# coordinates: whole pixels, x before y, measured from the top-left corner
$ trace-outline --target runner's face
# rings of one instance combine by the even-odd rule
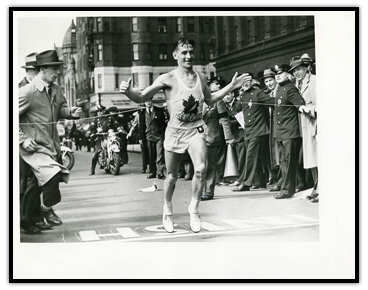
[[[194,55],[195,57],[195,52],[193,46],[189,44],[185,44],[185,45],[177,47],[176,49],[173,53],[173,57],[177,60],[178,66],[180,66],[187,69],[191,69],[193,65]]]
[[[270,77],[271,78],[266,78],[264,81],[265,85],[269,88],[267,89],[273,90],[275,88],[276,84],[276,82],[274,78]]]

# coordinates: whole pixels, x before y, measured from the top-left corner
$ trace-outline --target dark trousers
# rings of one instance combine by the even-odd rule
[[[246,158],[246,151],[245,142],[243,141],[235,143],[234,144],[236,151],[238,163],[238,170],[239,176],[236,180],[240,182],[240,178],[245,170]]]
[[[280,166],[282,171],[282,178],[283,180],[280,193],[291,197],[294,195],[296,187],[296,171],[298,163],[298,158],[299,150],[301,142],[301,138],[297,138],[288,140],[281,141],[277,141],[279,149],[280,162]]]
[[[91,172],[94,172],[95,170],[95,168],[98,162],[98,158],[101,150],[102,150],[101,144],[101,140],[99,138],[96,142],[94,153],[92,159]]]
[[[28,177],[30,173],[30,166],[23,160],[21,156],[19,156],[20,175],[20,199],[22,198],[27,188],[27,183]]]
[[[152,174],[156,175],[156,173],[160,174],[164,174],[164,153],[163,142],[163,138],[161,138],[157,141],[153,141],[147,140],[147,143],[149,155],[149,173]]]
[[[217,146],[208,146],[207,149],[207,162],[206,175],[205,182],[204,195],[209,196],[214,196],[214,191],[216,182],[217,166],[217,161],[218,161],[217,157],[217,153],[219,149],[219,148],[218,144]]]
[[[35,217],[40,217],[40,194],[43,192],[43,201],[45,206],[49,207],[53,206],[61,201],[61,196],[59,188],[61,173],[57,174],[53,177],[44,185],[42,187],[38,185],[38,181],[35,175],[31,172],[28,180],[27,189],[22,199],[20,209],[21,220],[23,220],[30,223],[34,223],[43,220],[35,220]],[[38,212],[39,214],[35,214]]]
[[[142,140],[144,141],[140,144],[141,149],[142,165],[142,169],[145,170],[146,170],[149,163],[149,157],[147,141],[146,140]]]
[[[218,181],[221,182],[224,180],[224,174],[226,158],[227,148],[226,142],[223,138],[219,146],[216,146],[218,149],[215,155],[217,156],[217,171]],[[222,131],[222,128],[221,129]]]
[[[267,146],[267,135],[263,135],[265,136],[260,136],[252,138],[248,140],[245,140],[246,154],[246,160],[245,169],[241,177],[240,176],[240,181],[243,185],[250,186],[252,185],[256,173],[256,169],[258,175],[262,175],[262,166],[260,165],[256,166],[267,157],[263,156],[264,152],[262,149],[265,146]]]

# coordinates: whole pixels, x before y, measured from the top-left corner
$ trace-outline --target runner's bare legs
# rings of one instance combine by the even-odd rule
[[[164,197],[163,220],[163,224],[166,231],[170,233],[174,231],[174,225],[172,220],[173,208],[172,203],[172,199],[178,177],[178,174],[183,154],[181,154],[165,150],[165,160],[167,172],[167,176],[164,182]]]

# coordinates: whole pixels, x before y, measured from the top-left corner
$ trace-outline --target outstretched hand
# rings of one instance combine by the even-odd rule
[[[122,81],[120,85],[120,91],[121,93],[125,93],[131,89],[131,79],[130,77],[126,83],[126,81]]]
[[[249,81],[253,78],[248,74],[245,73],[238,77],[238,72],[236,72],[232,79],[231,84],[233,85],[233,89],[236,89],[241,87],[244,82]]]
[[[79,107],[72,107],[71,112],[71,116],[74,118],[80,118],[80,115],[82,111],[83,110]]]

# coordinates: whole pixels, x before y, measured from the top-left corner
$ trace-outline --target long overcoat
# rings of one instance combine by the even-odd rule
[[[303,145],[303,161],[305,169],[317,167],[317,138],[316,140],[317,132],[316,103],[316,76],[309,73],[306,76],[300,92],[302,96],[305,101],[307,107],[312,111],[308,114],[304,113],[301,116],[301,129],[302,133]],[[296,85],[298,87],[298,81]]]

